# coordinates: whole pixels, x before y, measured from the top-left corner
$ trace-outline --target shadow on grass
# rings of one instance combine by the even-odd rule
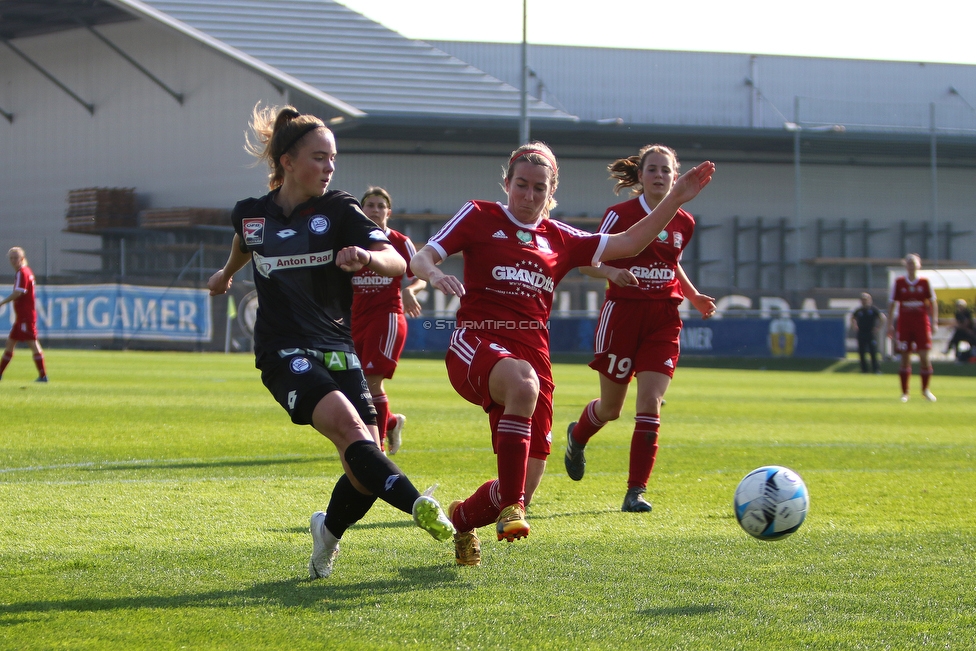
[[[343,583],[329,579],[313,581],[308,579],[291,579],[262,583],[238,590],[220,590],[193,594],[161,595],[140,595],[99,598],[56,599],[0,604],[0,617],[5,624],[24,621],[24,616],[34,613],[67,612],[92,612],[139,609],[238,608],[244,605],[270,604],[288,608],[303,607],[336,611],[359,608],[364,595],[402,594],[411,591],[428,591],[447,584],[456,584],[464,581],[451,566],[419,566],[398,569],[399,578],[351,583]]]
[[[712,605],[688,605],[686,606],[676,606],[656,608],[648,608],[637,610],[635,614],[645,617],[664,617],[687,616],[696,616],[718,612],[725,609]]]
[[[296,464],[319,463],[323,461],[334,461],[335,457],[313,457],[269,459],[218,460],[210,461],[166,461],[128,462],[114,462],[92,467],[79,467],[78,471],[91,472],[100,472],[126,470],[193,469],[218,468],[275,466]]]

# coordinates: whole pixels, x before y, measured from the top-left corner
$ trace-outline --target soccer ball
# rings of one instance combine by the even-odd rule
[[[750,535],[761,540],[777,540],[787,537],[798,529],[805,519],[809,506],[809,495],[806,487],[799,475],[787,468],[779,466],[764,466],[750,472],[739,483],[734,494],[734,511],[739,525]]]

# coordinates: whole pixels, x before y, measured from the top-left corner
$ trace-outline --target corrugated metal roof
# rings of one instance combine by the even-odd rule
[[[537,45],[529,44],[529,66],[537,74],[529,90],[542,99],[587,121],[620,118],[627,124],[776,129],[796,120],[795,107],[799,105],[799,122],[805,126],[842,124],[849,130],[887,132],[927,132],[931,127],[931,107],[935,107],[935,126],[939,131],[971,135],[976,132],[976,65],[899,62],[742,54]],[[432,41],[434,45],[508,82],[519,77],[519,44]]]
[[[424,42],[411,40],[331,0],[115,0],[118,4],[145,5],[224,44],[368,114],[433,114],[451,116],[518,117],[521,93],[516,88]],[[529,107],[531,118],[572,119],[576,117],[531,97]]]

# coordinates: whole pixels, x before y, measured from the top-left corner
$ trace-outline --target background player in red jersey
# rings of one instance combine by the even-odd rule
[[[367,268],[363,268],[353,276],[352,334],[377,414],[377,426],[381,450],[388,439],[388,453],[394,455],[401,446],[405,415],[391,413],[383,379],[392,379],[406,341],[407,325],[405,316],[419,317],[422,309],[415,295],[426,287],[425,281],[406,274],[407,285],[402,286],[403,276],[394,278],[377,274]],[[388,192],[380,187],[369,187],[360,202],[365,214],[383,230],[392,245],[408,265],[416,251],[413,243],[407,236],[387,227],[392,208],[392,200]]]
[[[12,302],[15,315],[15,321],[8,336],[4,352],[0,360],[0,378],[12,359],[17,341],[26,342],[33,352],[33,359],[38,372],[37,382],[48,382],[44,354],[38,339],[36,323],[37,318],[35,300],[35,277],[27,263],[24,251],[21,247],[13,247],[8,252],[8,259],[16,274],[13,292],[0,302],[0,306]]]
[[[695,197],[710,180],[715,166],[709,161],[686,173],[652,213],[621,234],[589,234],[548,217],[558,183],[558,165],[548,146],[538,142],[520,146],[511,156],[502,179],[509,203],[469,202],[415,255],[411,266],[416,275],[447,294],[460,296],[460,307],[446,360],[450,381],[461,396],[488,412],[499,478],[484,483],[467,500],[453,502],[447,511],[459,533],[455,535],[456,561],[463,566],[480,564],[480,544],[474,529],[494,523],[498,539],[516,540],[530,534],[524,509],[541,481],[551,443],[553,385],[547,327],[555,286],[573,268],[636,255],[669,223],[681,204]],[[457,251],[464,255],[464,283],[436,267],[439,263]]]
[[[929,357],[932,344],[932,334],[938,330],[938,307],[935,294],[927,279],[918,276],[918,270],[922,267],[919,254],[909,253],[904,260],[907,275],[896,278],[892,288],[888,312],[888,334],[902,358],[899,373],[902,390],[901,402],[907,402],[909,398],[909,382],[911,375],[911,355],[913,351],[919,355],[922,392],[927,401],[935,402],[936,398],[928,388],[933,370]]]
[[[568,426],[565,465],[571,479],[581,481],[585,470],[584,446],[608,422],[620,416],[631,380],[636,375],[637,387],[635,427],[631,440],[629,475],[622,510],[628,512],[649,512],[653,507],[643,497],[656,457],[662,399],[673,377],[680,351],[679,335],[682,325],[677,308],[685,296],[706,320],[715,313],[714,299],[699,292],[679,264],[680,254],[691,240],[695,224],[693,217],[681,208],[649,246],[634,257],[615,260],[599,267],[581,268],[589,276],[607,278],[609,282],[595,335],[595,358],[589,365],[600,373],[600,397],[587,404],[578,420]],[[679,164],[676,153],[669,147],[657,144],[644,146],[637,155],[617,160],[607,168],[616,180],[615,192],[632,187],[637,197],[608,208],[598,231],[604,233],[622,233],[661,203],[677,179]]]

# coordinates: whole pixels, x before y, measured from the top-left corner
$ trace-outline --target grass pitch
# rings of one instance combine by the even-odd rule
[[[456,568],[451,543],[436,543],[400,512],[381,502],[345,536],[332,578],[307,581],[308,516],[325,505],[341,467],[333,446],[309,428],[295,427],[266,392],[248,355],[47,351],[51,384],[35,385],[29,355],[21,348],[0,384],[0,648],[5,649],[482,649],[976,649],[975,378],[934,376],[935,405],[922,401],[913,377],[913,399],[901,405],[897,377],[840,373],[680,368],[666,398],[658,462],[649,485],[650,515],[621,513],[635,390],[621,420],[607,426],[587,447],[587,477],[577,484],[566,477],[561,463],[566,426],[597,393],[597,375],[584,365],[556,365],[556,421],[550,469],[529,511],[532,535],[516,543],[495,542],[490,529],[482,530],[483,566]],[[408,415],[403,448],[394,459],[421,490],[436,481],[441,502],[465,496],[495,473],[485,414],[454,395],[439,360],[405,360],[388,390],[394,410]],[[732,491],[749,469],[768,464],[786,465],[801,474],[811,492],[811,510],[801,530],[783,541],[760,543],[739,530],[731,510]]]

